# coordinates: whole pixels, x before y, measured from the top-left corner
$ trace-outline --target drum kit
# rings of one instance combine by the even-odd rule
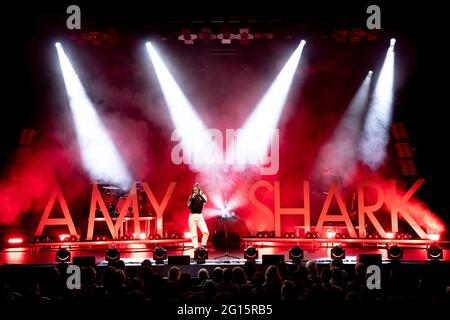
[[[105,202],[106,207],[110,216],[113,217],[118,217],[126,199],[126,194],[124,190],[115,186],[111,185],[100,185],[100,191]]]
[[[113,217],[118,217],[125,204],[127,197],[127,192],[120,188],[113,185],[107,184],[99,184],[100,191],[105,202],[106,207],[110,216]],[[149,201],[145,201],[144,192],[142,188],[138,185],[137,189],[138,199],[138,206],[139,214],[144,216],[146,215],[153,216]],[[130,206],[127,210],[126,216],[133,216],[133,208]]]

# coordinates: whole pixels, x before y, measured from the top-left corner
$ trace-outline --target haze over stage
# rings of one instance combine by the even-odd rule
[[[445,74],[442,28],[436,13],[446,11],[435,5],[430,16],[422,4],[353,4],[349,2],[326,5],[320,2],[222,5],[190,3],[164,4],[157,11],[154,2],[101,3],[92,2],[67,5],[38,3],[4,12],[3,103],[0,161],[0,301],[42,302],[100,300],[146,302],[228,299],[235,301],[293,301],[301,303],[324,301],[345,303],[407,300],[435,302],[448,300],[449,249],[448,158],[445,152],[446,131],[445,89],[438,73]],[[211,235],[206,249],[192,249],[186,200],[198,182],[208,199],[202,213]],[[67,287],[68,270],[74,270],[74,286],[80,266],[82,288]],[[380,270],[382,290],[368,295],[360,291],[372,290],[368,280],[377,278]],[[219,281],[199,281],[201,267]],[[173,264],[180,266],[180,279],[175,268],[167,275]]]

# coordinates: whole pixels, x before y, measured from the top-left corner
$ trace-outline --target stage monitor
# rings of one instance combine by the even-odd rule
[[[75,256],[77,257],[73,257],[73,259],[72,264],[81,267],[95,267],[96,263],[95,256]]]
[[[280,262],[284,262],[285,260],[284,254],[263,254],[262,257],[262,264],[265,265],[276,265],[280,263]]]
[[[190,255],[179,255],[175,256],[168,256],[168,265],[190,265],[191,258]]]
[[[358,257],[358,262],[366,264],[367,266],[372,265],[377,265],[381,266],[382,264],[382,255],[380,254],[359,254]]]

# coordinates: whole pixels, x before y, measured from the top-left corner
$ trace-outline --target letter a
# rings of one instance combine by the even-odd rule
[[[366,25],[369,30],[380,29],[381,29],[381,10],[379,6],[375,5],[371,5],[367,7],[366,13],[371,14],[367,19],[366,21]]]
[[[381,289],[381,274],[380,267],[376,265],[369,265],[367,269],[367,275],[368,275],[366,283],[368,289],[370,290],[377,289]]]
[[[57,183],[53,190],[49,200],[40,221],[37,229],[34,236],[41,236],[46,225],[64,225],[68,227],[70,235],[77,236],[77,232],[70,214],[66,201],[59,185]],[[58,200],[63,214],[65,218],[51,218],[49,217],[56,200]]]
[[[67,7],[66,13],[71,15],[67,18],[66,23],[66,27],[70,30],[78,29],[79,31],[81,28],[81,10],[79,6],[75,5],[71,5]]]
[[[67,269],[67,274],[70,274],[67,279],[66,284],[68,289],[70,290],[77,289],[81,289],[81,270],[79,266],[75,265],[69,265]]]
[[[339,189],[335,181],[330,185],[330,189],[319,217],[316,227],[316,231],[320,233],[322,230],[324,223],[328,221],[333,222],[338,222],[342,221],[346,224],[350,237],[355,238],[357,237],[355,230],[353,226],[346,207],[340,194]],[[333,196],[335,198],[342,214],[336,215],[337,214],[329,215],[327,213],[330,207]]]

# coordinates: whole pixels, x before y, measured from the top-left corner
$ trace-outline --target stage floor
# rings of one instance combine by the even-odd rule
[[[55,258],[56,248],[43,248],[37,253],[31,253],[30,248],[22,247],[16,247],[14,248],[5,248],[0,251],[0,264],[42,265],[55,263]],[[136,264],[145,259],[153,259],[152,248],[144,245],[134,245],[131,247],[120,248],[120,256],[127,264]],[[359,248],[345,247],[346,257],[343,262],[351,264],[356,262],[359,254],[381,254],[383,261],[388,261],[387,252],[385,248]],[[95,256],[96,260],[96,264],[105,264],[105,248],[70,248],[72,257],[85,256]],[[304,260],[316,260],[325,263],[330,261],[330,254],[331,248],[303,248],[304,252]],[[418,263],[427,261],[427,254],[425,249],[411,248],[403,248],[403,257],[402,261]],[[285,254],[285,261],[289,261],[288,253],[289,247],[272,246],[274,247],[258,247],[259,255],[259,259],[265,254]],[[184,251],[181,247],[173,250],[168,249],[168,255],[190,255],[193,259],[194,255],[194,250],[190,247],[185,247]],[[225,254],[225,250],[217,250],[213,248],[209,248],[209,261],[219,261],[230,260],[226,258],[222,259],[215,259]],[[229,251],[230,255],[238,257],[243,262],[243,249]],[[444,255],[444,260],[450,261],[450,249],[443,249]],[[238,259],[233,259],[233,262],[238,262]]]

